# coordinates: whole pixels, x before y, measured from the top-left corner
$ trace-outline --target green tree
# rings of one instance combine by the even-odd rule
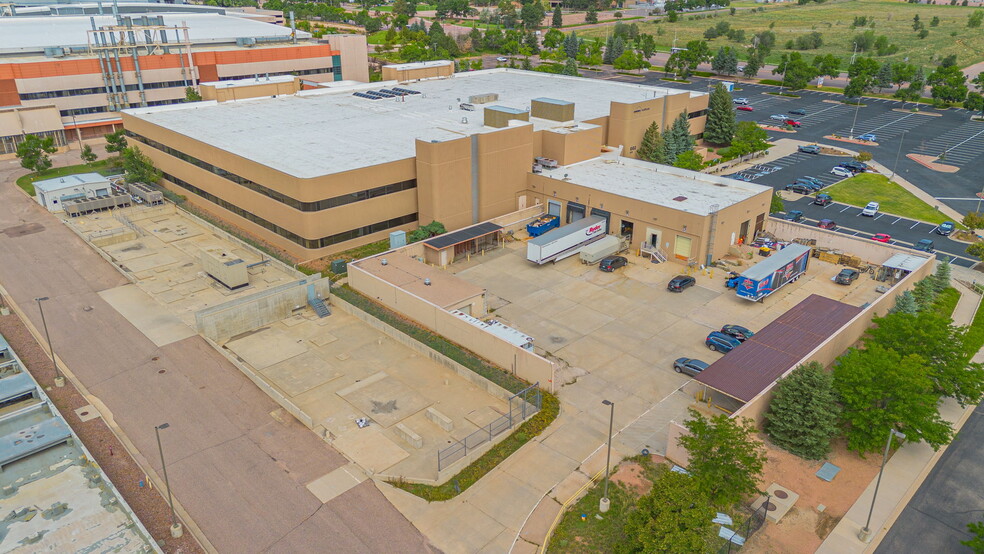
[[[816,70],[816,75],[834,78],[838,77],[840,73],[840,68],[842,61],[840,58],[832,54],[826,54],[824,55],[818,55],[813,58],[812,64]]]
[[[134,183],[155,184],[160,181],[162,175],[161,171],[154,166],[152,161],[135,146],[124,149],[121,153],[123,165],[126,175],[125,180],[129,183]]]
[[[778,191],[774,191],[771,201],[770,206],[770,213],[779,213],[785,211],[784,202],[782,198],[778,193]]]
[[[816,361],[795,368],[788,376],[777,382],[766,416],[765,431],[776,445],[805,459],[816,460],[825,458],[831,450],[831,441],[838,431],[839,409],[831,375]]]
[[[563,47],[567,58],[574,58],[576,59],[580,49],[580,41],[575,32],[571,32],[564,40]]]
[[[520,17],[524,28],[531,30],[535,30],[540,27],[545,16],[545,10],[542,4],[538,1],[533,0],[529,0],[521,6]]]
[[[202,100],[201,94],[192,87],[185,87],[185,102],[196,102]]]
[[[669,71],[675,69],[677,74],[684,78],[688,77],[697,69],[700,64],[710,61],[712,56],[710,48],[706,42],[702,40],[693,40],[688,42],[685,49],[671,54],[666,64],[666,69]]]
[[[798,52],[782,53],[780,64],[773,70],[773,74],[783,74],[783,82],[790,90],[796,90],[804,88],[809,82],[809,81],[817,76],[817,68],[807,63],[803,56]]]
[[[21,166],[32,171],[40,173],[52,167],[52,162],[48,155],[57,151],[53,137],[50,136],[44,137],[32,134],[27,134],[17,146],[16,151],[16,157],[20,159]]]
[[[980,229],[984,229],[984,212],[968,212],[962,220],[962,223],[970,229],[975,230]]]
[[[659,123],[655,121],[647,128],[641,144],[637,152],[639,158],[650,162],[667,164],[668,160],[665,158],[666,150],[666,143],[660,131]]]
[[[694,171],[698,171],[704,167],[704,162],[702,157],[693,150],[689,150],[679,154],[673,164],[675,167]]]
[[[890,349],[900,356],[916,356],[927,362],[927,375],[933,382],[932,390],[937,396],[953,398],[963,406],[980,402],[984,386],[984,368],[979,364],[971,363],[967,351],[973,348],[968,338],[966,328],[953,326],[949,317],[939,314],[936,310],[928,309],[913,314],[903,313],[894,313],[873,320],[876,326],[869,329],[868,336],[881,347]],[[932,283],[937,279],[927,280]]]
[[[670,130],[667,134],[666,141],[668,143],[672,161],[675,162],[678,156],[684,152],[691,151],[696,144],[695,139],[691,136],[687,111],[683,111],[675,120]]]
[[[598,24],[598,17],[597,10],[593,5],[588,8],[586,14],[585,18],[585,22],[589,24]]]
[[[642,58],[641,54],[632,50],[626,51],[616,59],[614,61],[613,65],[615,69],[622,70],[635,70],[647,68],[651,65],[648,61]]]
[[[928,277],[917,282],[913,290],[913,294],[920,311],[929,310],[936,299],[937,294],[932,277]]]
[[[841,424],[846,436],[848,448],[862,454],[878,451],[884,443],[888,429],[894,428],[906,434],[909,440],[926,442],[935,449],[949,442],[953,435],[951,424],[941,417],[938,410],[939,396],[935,393],[926,360],[917,355],[902,356],[874,341],[867,341],[864,350],[852,349],[839,359],[833,370],[834,384],[842,405]]]
[[[938,262],[934,276],[934,287],[939,294],[952,285],[951,284],[951,279],[952,269],[949,257],[944,257]]]
[[[552,49],[556,49],[562,47],[566,37],[562,32],[556,29],[549,29],[543,36],[543,48]]]
[[[970,111],[977,111],[984,115],[984,95],[977,92],[969,92],[963,104],[964,108]]]
[[[614,61],[620,57],[624,53],[625,47],[624,40],[618,36],[612,36],[607,40],[603,58],[603,63],[608,64],[614,64]]]
[[[128,145],[124,130],[122,129],[115,132],[104,135],[106,142],[106,147],[107,152],[114,153],[122,152]]]
[[[968,88],[966,84],[966,76],[960,68],[954,65],[946,67],[941,66],[935,69],[927,78],[927,84],[932,87],[930,92],[933,98],[946,103],[955,103],[962,102],[966,97],[968,93]]]
[[[894,307],[892,308],[891,313],[899,313],[914,314],[919,311],[919,307],[913,294],[912,291],[905,291],[897,296]]]
[[[647,60],[655,54],[657,46],[654,37],[649,34],[641,33],[636,40],[636,44],[637,48]]]
[[[557,28],[561,28],[563,24],[563,20],[561,6],[559,3],[555,8],[555,9],[552,15],[552,27]]]
[[[970,548],[974,554],[984,554],[984,521],[967,524],[968,532],[972,534],[971,540],[961,541],[961,544]]]
[[[763,58],[752,49],[751,48],[752,55],[750,55],[748,60],[742,73],[746,78],[754,78],[763,65]]]
[[[984,20],[984,10],[980,9],[976,10],[970,15],[968,17],[967,28],[979,28]]]
[[[92,149],[90,145],[86,144],[82,148],[80,155],[81,159],[87,164],[90,164],[98,159],[97,155]]]
[[[564,68],[562,72],[563,75],[574,76],[580,76],[576,60],[573,58],[568,58],[565,63]]]
[[[718,84],[710,95],[704,136],[704,140],[714,145],[730,145],[737,130],[737,122],[730,95],[723,85]]]
[[[652,490],[637,501],[635,510],[629,513],[625,529],[631,551],[647,553],[670,552],[704,552],[709,550],[708,540],[716,511],[711,505],[706,492],[700,486],[698,480],[690,476],[668,470],[662,465],[654,479]]]
[[[737,55],[731,47],[721,46],[711,62],[712,69],[715,73],[722,74],[733,75],[737,73],[738,62]]]
[[[884,62],[880,67],[875,77],[875,83],[880,93],[883,88],[891,86],[893,81],[893,73],[892,64],[889,62]]]
[[[861,57],[848,67],[848,72],[849,82],[844,91],[845,96],[852,97],[859,97],[867,93],[871,92],[877,83],[877,74],[880,68],[880,64],[872,58],[868,57]]]
[[[965,250],[966,253],[979,259],[984,261],[984,242],[976,242],[969,245]]]
[[[733,140],[731,144],[731,151],[737,156],[748,154],[762,150],[768,147],[768,136],[766,131],[753,122],[749,121],[738,122],[737,129]]]
[[[767,458],[762,443],[754,437],[755,429],[750,419],[739,420],[730,418],[726,415],[717,415],[710,418],[691,408],[688,421],[684,425],[689,433],[680,437],[679,442],[687,450],[689,457],[688,469],[700,488],[707,492],[712,504],[721,507],[731,506],[746,496],[758,492],[758,482],[761,477],[764,464]]]
[[[667,13],[667,21],[670,23],[674,23],[678,21],[678,16],[677,12],[673,10],[669,10]]]

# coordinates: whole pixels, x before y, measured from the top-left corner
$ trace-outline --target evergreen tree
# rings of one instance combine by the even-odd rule
[[[112,153],[122,152],[128,145],[123,129],[118,130],[118,131],[104,135],[106,142],[106,151]]]
[[[564,68],[562,72],[563,75],[574,76],[580,76],[576,60],[573,58],[568,58],[565,63]]]
[[[665,140],[660,132],[659,123],[654,121],[647,129],[637,153],[640,159],[657,163],[667,163],[662,159],[665,153]]]
[[[876,81],[876,85],[880,92],[884,88],[888,87],[892,85],[894,76],[891,62],[885,62],[879,69],[875,77]]]
[[[938,263],[934,277],[934,288],[938,294],[950,286],[951,276],[951,269],[949,257],[943,257]]]
[[[563,23],[562,16],[561,6],[562,5],[558,4],[555,9],[552,16],[552,27],[557,28],[561,28]]]
[[[614,42],[616,37],[610,35],[606,41],[602,61],[605,64],[612,64],[615,58],[612,55],[614,51]]]
[[[530,31],[525,35],[524,40],[524,44],[530,51],[531,55],[536,55],[540,53],[540,46],[538,38],[534,32]]]
[[[669,143],[673,162],[682,153],[693,149],[696,143],[690,132],[689,121],[687,116],[687,112],[681,112],[680,116],[675,120],[671,128],[667,142]]]
[[[731,47],[721,46],[711,62],[712,69],[715,73],[732,75],[737,73],[737,57],[734,51]]]
[[[594,24],[598,23],[598,16],[596,7],[592,4],[587,10],[585,19],[586,23]]]
[[[727,145],[731,143],[737,129],[737,122],[735,112],[732,106],[732,98],[723,85],[718,84],[710,95],[704,138],[709,143],[717,145]]]
[[[914,295],[913,295],[912,291],[905,291],[896,298],[895,306],[892,308],[891,313],[901,313],[914,314],[918,312],[919,308]]]
[[[625,51],[625,43],[621,36],[617,36],[610,39],[610,46],[606,48],[604,56],[608,60],[603,63],[613,64]]]
[[[564,39],[563,46],[567,58],[577,58],[579,51],[580,42],[575,32],[573,32]]]
[[[920,311],[928,310],[932,305],[936,298],[936,290],[933,281],[935,280],[932,275],[917,282],[913,290],[913,294]]]
[[[800,457],[811,460],[825,459],[831,448],[831,439],[837,434],[839,411],[832,378],[818,362],[811,362],[795,369],[786,377],[778,381],[766,415],[765,431],[776,445]]]

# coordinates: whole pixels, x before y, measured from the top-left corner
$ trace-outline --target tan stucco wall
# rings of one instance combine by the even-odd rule
[[[341,56],[342,79],[369,83],[368,58],[367,54],[368,50],[366,35],[350,34],[348,35],[326,35],[323,40],[327,40],[332,50],[339,51]]]
[[[531,168],[533,153],[533,125],[521,125],[478,135],[479,173],[479,209],[478,220],[482,221],[515,211],[517,207],[516,202],[516,195],[526,188],[526,178]]]
[[[608,129],[607,144],[611,146],[624,146],[623,154],[635,158],[635,152],[642,141],[644,133],[653,122],[658,122],[662,130],[668,129],[681,112],[693,113],[707,108],[709,96],[703,95],[692,98],[689,92],[666,96],[633,103],[612,102]],[[691,135],[698,135],[704,132],[706,116],[701,116],[689,120]]]
[[[559,164],[566,165],[579,162],[598,157],[600,155],[603,142],[603,130],[600,126],[572,132],[556,132],[549,130],[543,130],[538,133],[542,146],[541,151],[538,155],[557,160]]]
[[[201,83],[200,92],[203,100],[214,100],[220,102],[224,102],[251,98],[268,97],[280,95],[288,95],[296,93],[300,89],[299,78],[287,82],[260,82],[255,84],[230,87],[216,87],[214,83]]]
[[[473,224],[471,136],[460,139],[435,143],[416,140],[416,163],[419,221],[426,223],[435,220],[440,221],[449,229],[455,229]]]
[[[428,78],[443,77],[447,77],[453,75],[454,71],[454,62],[443,65],[431,66],[406,69],[402,69],[396,66],[382,66],[382,81],[394,80],[404,82]]]

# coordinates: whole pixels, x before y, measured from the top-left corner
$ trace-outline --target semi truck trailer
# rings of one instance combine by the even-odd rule
[[[605,237],[607,232],[607,220],[599,216],[589,216],[553,230],[528,241],[527,259],[539,265],[553,261],[555,262],[576,254],[585,246]]]
[[[737,280],[736,292],[738,296],[753,301],[760,301],[783,286],[796,280],[806,272],[811,254],[811,247],[798,244],[791,244],[772,254],[768,259],[753,266],[741,274]]]

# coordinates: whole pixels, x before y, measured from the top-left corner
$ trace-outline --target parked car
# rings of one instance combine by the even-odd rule
[[[846,168],[856,173],[866,172],[869,168],[869,166],[863,162],[851,161],[840,163],[839,166]]]
[[[821,151],[820,147],[817,145],[798,145],[798,151],[804,153],[819,155]]]
[[[854,172],[849,169],[839,166],[831,168],[830,173],[841,177],[854,177]]]
[[[707,363],[697,359],[689,358],[677,358],[673,363],[673,369],[677,372],[686,374],[691,376],[695,376],[710,366]]]
[[[872,240],[883,243],[889,243],[891,240],[891,235],[883,233],[879,233],[872,236]]]
[[[837,226],[833,220],[829,219],[821,219],[818,223],[818,227],[822,229],[836,230]]]
[[[813,202],[813,204],[821,206],[826,206],[832,202],[832,198],[829,194],[821,193],[816,196]]]
[[[705,340],[705,345],[711,350],[726,353],[741,345],[741,341],[733,337],[718,331],[714,331],[709,334]]]
[[[796,210],[792,210],[787,212],[783,218],[788,221],[799,222],[804,219],[804,215],[802,211]]]
[[[912,247],[917,250],[926,252],[931,253],[935,252],[935,244],[933,240],[927,239],[921,239]]]
[[[733,103],[736,104],[742,105],[746,105],[750,104],[748,99],[743,97],[741,97],[733,99]]]
[[[803,116],[807,115],[807,113],[804,109],[800,108],[795,108],[797,109],[792,109],[787,111],[788,114],[791,114]]]
[[[802,179],[808,181],[820,187],[826,186],[825,185],[825,183],[819,179],[811,176],[805,176],[800,179]]]
[[[508,60],[508,58],[501,56],[500,56],[496,58],[497,63],[498,62],[507,62]]]
[[[803,184],[798,183],[794,183],[786,186],[784,190],[794,192],[805,195],[810,194],[815,190],[811,187]]]
[[[793,127],[799,127],[801,126],[801,122],[797,120],[788,118],[784,120],[784,123]]]
[[[610,256],[601,260],[599,267],[600,270],[604,272],[612,272],[619,268],[626,266],[628,262],[626,258],[622,256]]]
[[[783,114],[772,114],[774,115],[770,115],[770,119],[780,121],[785,121],[787,118],[787,116]]]
[[[802,184],[810,188],[814,191],[819,191],[822,187],[822,183],[816,183],[808,179],[804,178],[797,178],[795,181],[796,184]]]
[[[871,217],[875,216],[878,212],[880,208],[880,203],[872,201],[868,203],[864,209],[862,210],[861,215]]]
[[[877,138],[875,134],[871,133],[865,133],[867,134],[860,135],[858,138],[859,140],[871,142],[876,142]]]
[[[743,74],[746,67],[747,66],[738,66],[737,69],[737,73],[739,73]]]
[[[736,107],[737,110],[750,112],[754,111],[753,107],[748,105],[740,105]]]
[[[730,336],[742,342],[752,337],[754,333],[745,327],[738,325],[729,324],[723,326],[720,332]]]
[[[683,275],[678,275],[669,281],[667,289],[672,292],[680,292],[696,284],[695,277]]]
[[[950,221],[946,221],[937,226],[936,233],[944,236],[948,236],[952,233],[955,228],[955,223]]]
[[[845,268],[840,271],[835,278],[835,282],[839,284],[848,285],[852,284],[859,276],[860,274],[858,270],[849,268]]]

